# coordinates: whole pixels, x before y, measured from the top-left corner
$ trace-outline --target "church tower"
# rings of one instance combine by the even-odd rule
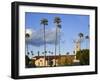
[[[80,61],[76,59],[76,55],[77,51],[80,51],[81,49],[81,44],[80,40],[76,40],[74,41],[75,45],[74,50],[75,57],[73,61],[74,61],[74,63],[78,64],[79,62]]]
[[[78,50],[79,52],[81,48],[80,47],[80,41],[76,41],[75,44],[75,54],[76,54]]]

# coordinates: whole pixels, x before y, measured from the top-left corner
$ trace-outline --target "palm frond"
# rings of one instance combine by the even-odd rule
[[[78,34],[80,38],[81,38],[85,35],[82,33],[80,33]]]
[[[61,23],[61,21],[60,17],[55,17],[54,19],[54,23],[58,23],[57,24]]]
[[[48,20],[44,18],[40,20],[40,24],[47,25],[48,25]]]
[[[26,38],[29,38],[30,36],[27,32],[25,35]]]

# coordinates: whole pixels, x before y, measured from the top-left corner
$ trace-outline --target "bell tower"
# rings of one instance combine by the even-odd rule
[[[74,43],[75,43],[74,52],[75,56],[74,60],[73,60],[75,64],[78,64],[79,62],[80,61],[76,59],[76,55],[77,51],[80,51],[81,50],[81,46],[80,42],[81,44],[80,40],[75,40]]]
[[[76,54],[78,50],[79,52],[81,48],[80,47],[80,41],[78,40],[76,41],[75,42],[75,54]]]

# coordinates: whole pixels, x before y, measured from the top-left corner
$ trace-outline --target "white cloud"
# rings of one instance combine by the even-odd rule
[[[38,30],[30,29],[26,29],[26,34],[27,32],[30,36],[30,38],[26,39],[26,43],[36,46],[40,46],[44,44],[44,36],[43,38],[44,32],[43,34],[43,29]],[[46,30],[45,34],[46,44],[55,44],[56,33],[54,28],[52,29],[46,29],[45,32]]]

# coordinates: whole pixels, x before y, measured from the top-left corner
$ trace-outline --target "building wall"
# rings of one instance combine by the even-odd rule
[[[56,63],[56,66],[67,65],[73,64],[73,61],[75,57],[75,55],[63,55],[65,56],[61,56],[61,57],[56,59],[56,62],[55,60],[55,58],[51,60],[53,62],[52,66],[55,66],[55,61]],[[40,58],[35,61],[35,65],[38,66],[42,66],[40,67],[45,66],[50,66],[48,63],[47,59],[46,61],[46,65],[43,63],[45,63],[45,59],[42,57]]]
[[[45,64],[45,59],[44,58],[40,58],[36,60],[35,63],[36,66],[44,66]],[[46,62],[46,67],[47,65],[47,60]]]
[[[63,66],[69,65],[73,64],[73,60],[75,59],[75,55],[68,55],[60,57],[58,61],[58,65]]]
[[[36,60],[35,63],[36,66],[45,66],[44,62],[45,64],[45,59],[44,58],[40,58]],[[54,66],[55,64],[55,59],[51,60],[53,61],[53,65],[51,66]],[[47,59],[46,62],[46,66],[50,66],[48,63]],[[59,64],[57,63],[58,61],[57,59],[56,61],[56,65],[57,65]]]

